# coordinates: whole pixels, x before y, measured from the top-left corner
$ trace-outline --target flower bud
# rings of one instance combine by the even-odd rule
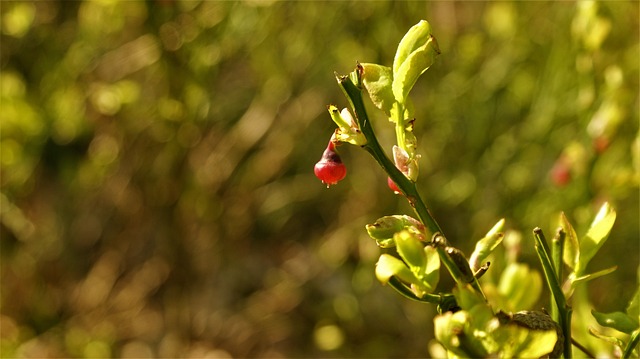
[[[401,194],[401,191],[395,182],[389,177],[388,176],[387,183],[389,188],[396,194]]]

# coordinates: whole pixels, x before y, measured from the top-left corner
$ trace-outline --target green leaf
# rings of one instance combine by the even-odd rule
[[[528,330],[526,337],[521,341],[515,354],[518,358],[539,358],[553,351],[557,339],[557,332],[553,330],[537,331],[539,330]],[[518,328],[522,330],[523,328]]]
[[[565,231],[566,235],[564,243],[563,256],[563,260],[567,266],[573,269],[576,267],[579,258],[580,252],[580,248],[578,238],[576,232],[564,213],[563,211],[560,216],[560,225]]]
[[[507,300],[509,307],[504,309],[510,311],[514,311],[530,309],[537,301],[542,291],[543,284],[541,275],[538,271],[530,269],[526,264],[518,263],[511,263],[503,270],[498,287],[498,292]]]
[[[602,326],[612,328],[624,333],[630,334],[639,327],[638,321],[626,314],[622,312],[602,313],[592,310],[591,312],[594,317],[598,323]]]
[[[435,338],[449,351],[455,355],[462,358],[471,357],[471,353],[466,352],[461,346],[459,335],[464,335],[464,331],[465,325],[468,321],[469,317],[468,313],[464,311],[459,311],[455,313],[449,312],[439,315],[434,318],[434,330]]]
[[[392,70],[390,67],[369,63],[365,63],[361,64],[363,69],[362,76],[362,81],[372,101],[377,108],[385,112],[389,116],[395,101],[392,89],[393,75]]]
[[[483,262],[502,241],[505,235],[501,232],[504,226],[505,220],[501,219],[494,226],[484,237],[476,243],[475,249],[469,260],[471,269],[475,272],[484,264]]]
[[[469,310],[477,305],[484,304],[486,303],[483,297],[476,292],[469,284],[464,285],[458,284],[452,291],[455,297],[458,304],[461,308],[465,310]]]
[[[612,228],[616,218],[616,212],[608,203],[604,203],[591,225],[586,235],[580,242],[580,255],[575,272],[579,276],[583,273],[590,261],[605,242]]]
[[[395,243],[393,236],[397,233],[403,230],[407,230],[416,236],[420,241],[424,241],[426,239],[425,228],[424,224],[412,217],[407,215],[394,215],[381,217],[372,224],[367,224],[365,227],[370,237],[375,240],[380,247],[385,248],[395,247]]]
[[[483,345],[483,338],[486,334],[479,331],[472,323],[478,313],[473,313],[461,310],[455,313],[447,312],[434,318],[434,330],[436,339],[448,350],[458,357],[465,358],[479,358],[486,357],[488,354]]]
[[[549,354],[553,351],[557,338],[557,334],[554,329],[546,330],[533,330],[513,324],[509,324],[500,326],[491,333],[490,337],[494,342],[492,346],[498,348],[500,354],[495,357],[504,358],[513,358],[517,357],[526,358],[539,358]]]
[[[609,268],[602,270],[596,272],[571,279],[572,285],[574,287],[578,284],[586,282],[603,276],[609,274],[613,272],[617,269],[617,265]]]
[[[382,254],[377,262],[375,271],[376,277],[382,284],[387,284],[392,276],[394,276],[407,283],[418,283],[417,279],[402,260],[399,259],[388,254]]]
[[[439,256],[437,251],[434,247],[430,246],[424,247],[424,251],[427,263],[424,272],[424,276],[423,280],[424,285],[428,287],[429,291],[433,291],[436,287],[439,281],[440,275],[440,261]]]
[[[394,58],[393,69],[393,73],[397,73],[401,65],[404,63],[411,53],[415,52],[427,42],[431,36],[431,28],[429,23],[425,20],[421,20],[419,23],[411,27],[403,37],[399,44]]]
[[[397,102],[404,104],[410,91],[420,75],[426,71],[433,63],[435,58],[440,52],[437,43],[431,33],[430,25],[426,21],[422,20],[411,28],[403,38],[399,45],[394,59],[393,70],[393,94]]]
[[[398,252],[414,274],[418,275],[419,277],[423,275],[427,263],[427,259],[424,250],[424,245],[408,231],[404,230],[393,235],[396,243]]]

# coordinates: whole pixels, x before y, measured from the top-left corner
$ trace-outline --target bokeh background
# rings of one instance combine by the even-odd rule
[[[1,2],[1,284],[0,349],[5,357],[425,357],[432,337],[433,307],[408,301],[374,280],[374,266],[380,252],[363,227],[383,215],[412,212],[404,199],[391,193],[381,170],[365,152],[349,145],[340,148],[349,173],[344,181],[327,190],[311,173],[334,128],[325,105],[347,106],[333,75],[350,73],[357,61],[391,65],[398,41],[411,25],[427,18],[443,52],[415,86],[416,127],[422,159],[419,188],[450,240],[467,253],[500,217],[522,241],[521,259],[537,267],[530,230],[538,225],[550,233],[557,227],[559,211],[565,211],[581,236],[601,203],[608,200],[619,213],[610,238],[590,266],[594,271],[618,264],[619,270],[588,285],[595,308],[604,312],[624,309],[637,284],[639,241],[639,2],[416,2],[126,1],[73,1]],[[378,134],[387,149],[393,144],[393,128],[370,105]]]

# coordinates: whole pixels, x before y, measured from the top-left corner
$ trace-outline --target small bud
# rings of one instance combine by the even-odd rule
[[[387,183],[389,188],[396,194],[401,194],[401,192],[399,188],[393,180],[389,177],[388,178]]]
[[[336,131],[334,141],[347,142],[355,145],[362,146],[367,143],[366,137],[364,135],[361,131],[357,123],[347,108],[345,108],[339,112],[337,107],[333,105],[329,105],[328,110],[333,121],[338,125],[338,129]]]
[[[320,160],[314,167],[314,175],[325,184],[327,184],[327,189],[331,185],[336,184],[346,176],[346,166],[343,164],[339,155],[336,151],[334,142],[332,137]]]

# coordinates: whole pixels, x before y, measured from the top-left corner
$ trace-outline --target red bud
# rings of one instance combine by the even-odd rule
[[[345,165],[343,164],[339,155],[335,150],[335,146],[332,140],[329,143],[320,160],[314,167],[314,175],[329,187],[330,185],[334,185],[341,180],[345,178],[347,170]]]

